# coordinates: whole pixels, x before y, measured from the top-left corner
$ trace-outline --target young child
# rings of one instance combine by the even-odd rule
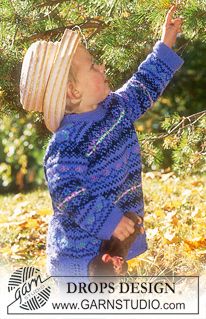
[[[181,28],[181,18],[172,19],[175,9],[174,5],[168,12],[163,28],[162,39],[155,44],[153,51],[139,67],[136,73],[117,91],[112,92],[106,78],[104,65],[95,64],[92,56],[83,45],[79,44],[79,39],[76,33],[68,30],[61,42],[46,44],[51,46],[50,54],[43,46],[46,41],[39,41],[35,43],[23,63],[21,80],[21,101],[25,109],[43,111],[46,126],[54,133],[47,148],[44,160],[45,175],[52,201],[54,213],[50,220],[47,241],[47,263],[50,274],[54,276],[88,276],[88,265],[92,258],[98,254],[102,241],[108,239],[113,235],[122,241],[134,232],[134,223],[128,218],[124,216],[125,212],[132,211],[143,217],[144,213],[141,173],[142,168],[140,152],[137,136],[133,123],[139,118],[151,107],[161,94],[175,73],[183,63],[182,59],[171,49],[175,43],[177,34]],[[145,233],[139,235],[128,253],[127,260],[135,257],[146,251],[147,247]],[[63,45],[68,47],[63,49]],[[38,55],[41,50],[42,55]]]

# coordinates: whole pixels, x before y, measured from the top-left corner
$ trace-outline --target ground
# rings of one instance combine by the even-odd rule
[[[206,202],[204,196],[206,192],[206,176],[190,176],[181,179],[172,173],[162,174],[158,172],[142,173],[145,207],[145,229],[147,234],[149,249],[147,252],[129,261],[129,274],[148,275],[198,275],[205,271],[206,255],[206,235],[205,231],[206,219]],[[0,195],[0,241],[1,269],[5,269],[9,272],[21,266],[34,266],[45,272],[45,245],[48,219],[52,213],[52,208],[50,198],[47,190],[39,189],[33,192],[25,194],[21,193],[4,196]]]

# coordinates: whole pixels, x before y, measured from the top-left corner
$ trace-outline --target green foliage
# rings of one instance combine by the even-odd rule
[[[177,138],[178,134],[174,136],[168,144],[173,151],[172,155],[173,161],[173,170],[180,174],[197,173],[206,173],[206,143],[205,139],[206,133],[205,126],[206,128],[206,115],[199,122],[195,129],[192,125],[186,126],[188,127],[182,131],[181,136],[178,142]]]
[[[167,107],[166,103],[162,100],[160,104],[160,108],[165,108],[165,105],[170,113],[174,109],[181,115],[187,116],[188,115],[199,112],[205,109],[205,95],[206,79],[205,75],[206,65],[206,43],[202,42],[198,40],[194,40],[185,48],[183,53],[181,48],[180,50],[182,57],[184,60],[184,66],[180,70],[175,76],[175,80],[170,83],[167,89],[164,94],[165,98],[170,100],[170,108]],[[180,40],[180,47],[185,46],[184,41]]]
[[[0,192],[20,190],[26,187],[28,189],[43,184],[44,180],[44,175],[42,165],[42,160],[44,152],[43,143],[38,137],[34,126],[31,122],[31,116],[23,117],[20,118],[17,113],[13,118],[4,116],[0,121],[1,132],[0,149]]]
[[[201,174],[206,172],[206,142],[205,138],[206,134],[206,113],[205,111],[186,117],[182,117],[177,113],[165,118],[161,125],[163,132],[161,133],[144,133],[138,132],[138,125],[136,126],[142,148],[142,152],[145,159],[144,164],[144,169],[152,168],[154,170],[164,167],[165,169],[169,167],[177,174],[182,176],[197,173]],[[168,161],[164,161],[166,157]]]

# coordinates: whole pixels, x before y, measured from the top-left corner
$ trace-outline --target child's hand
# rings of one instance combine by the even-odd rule
[[[135,231],[134,225],[135,226],[134,222],[129,218],[125,216],[124,215],[116,227],[113,233],[113,236],[118,238],[121,241],[125,240],[128,237]]]
[[[177,18],[173,19],[172,17],[177,7],[174,4],[168,12],[163,27],[163,28],[161,40],[163,42],[169,47],[172,48],[176,41],[177,34],[181,32],[182,19],[181,18]]]

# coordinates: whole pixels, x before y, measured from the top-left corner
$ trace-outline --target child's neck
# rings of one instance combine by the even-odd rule
[[[76,107],[72,108],[72,110],[66,109],[66,112],[64,113],[75,114],[82,113],[92,111],[96,109],[97,107],[97,103],[96,105],[84,106],[79,105]]]

